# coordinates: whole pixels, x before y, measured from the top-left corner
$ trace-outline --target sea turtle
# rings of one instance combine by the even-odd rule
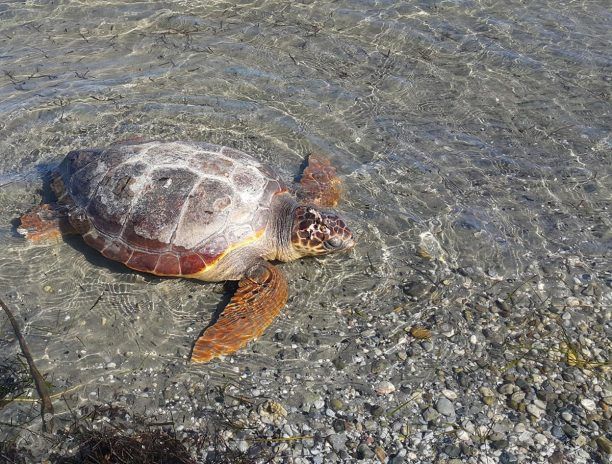
[[[274,171],[244,152],[212,144],[191,142],[139,142],[118,144],[105,149],[87,149],[71,151],[60,164],[51,184],[59,202],[38,206],[21,218],[21,232],[33,240],[61,234],[74,233],[82,235],[84,241],[108,258],[118,261],[135,270],[162,276],[186,277],[208,281],[238,280],[238,288],[215,322],[207,327],[195,343],[191,355],[193,362],[206,362],[218,356],[231,354],[262,333],[278,314],[287,301],[287,282],[281,271],[269,261],[291,261],[305,256],[318,255],[349,249],[355,244],[351,231],[339,216],[319,207],[335,206],[339,198],[340,182],[328,160],[311,155],[297,191],[298,202]]]

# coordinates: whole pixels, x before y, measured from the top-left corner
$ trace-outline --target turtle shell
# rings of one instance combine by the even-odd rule
[[[214,266],[227,251],[253,242],[263,235],[270,216],[270,206],[274,195],[286,191],[284,184],[272,170],[245,153],[234,149],[205,143],[166,142],[151,142],[128,145],[119,145],[103,150],[91,149],[70,152],[61,164],[59,170],[64,190],[59,196],[72,205],[70,219],[73,226],[82,234],[85,241],[108,258],[119,261],[136,270],[162,275],[192,275]]]

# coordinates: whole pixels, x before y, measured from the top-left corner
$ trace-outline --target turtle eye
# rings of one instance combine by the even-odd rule
[[[324,246],[328,249],[333,249],[338,248],[342,246],[343,242],[339,237],[333,237],[328,240],[324,242]]]

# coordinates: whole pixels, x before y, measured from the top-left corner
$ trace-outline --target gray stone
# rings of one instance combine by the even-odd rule
[[[596,407],[596,403],[591,399],[586,398],[581,400],[581,402],[580,402],[584,409],[590,412],[591,412],[595,411]]]
[[[448,398],[443,397],[438,399],[435,407],[437,411],[447,417],[455,417],[455,409],[453,404]]]
[[[346,366],[346,364],[344,360],[340,358],[335,358],[332,362],[332,363],[337,370],[343,370]]]
[[[404,293],[415,298],[419,298],[425,296],[431,291],[432,287],[431,283],[416,282],[412,282],[405,285],[403,289]]]
[[[243,453],[245,453],[248,451],[249,447],[249,446],[248,442],[244,440],[240,440],[238,443],[238,450]]]
[[[378,359],[373,362],[370,367],[370,371],[374,374],[376,374],[380,373],[384,371],[388,368],[388,363],[382,359]]]
[[[497,450],[501,450],[507,448],[509,444],[508,440],[504,439],[500,439],[502,440],[496,440],[491,442],[492,449],[493,448]]]
[[[515,390],[515,385],[510,383],[505,383],[507,384],[504,384],[498,388],[499,393],[506,395],[511,395]]]
[[[534,404],[528,404],[526,408],[529,413],[537,419],[539,419],[542,415],[545,412]]]
[[[370,447],[367,444],[363,443],[358,446],[356,453],[356,456],[358,460],[370,459],[374,457],[374,453]]]
[[[338,452],[346,448],[346,434],[342,433],[338,433],[327,436],[327,440],[331,446],[334,451]]]
[[[558,439],[565,437],[565,434],[563,430],[560,426],[555,426],[551,428],[551,432],[552,436]]]
[[[374,405],[371,409],[371,413],[374,418],[377,418],[381,416],[385,413],[385,409],[383,406],[379,405]]]
[[[451,458],[457,458],[461,455],[461,450],[459,446],[453,445],[446,445],[443,450],[445,454]]]
[[[552,464],[564,464],[567,462],[562,452],[558,450],[557,449],[549,458],[549,463]]]
[[[340,419],[335,419],[332,425],[335,432],[344,432],[346,428],[345,423],[345,421]]]
[[[300,332],[296,333],[291,336],[291,341],[296,342],[294,343],[299,344],[303,345],[307,344],[310,338],[308,334]]]
[[[568,424],[563,424],[562,429],[567,436],[571,438],[574,438],[578,437],[579,433],[578,432],[575,428]]]
[[[438,418],[440,414],[439,414],[434,408],[430,407],[424,410],[422,414],[424,420],[428,422],[434,421],[434,420]]]
[[[518,457],[513,454],[509,452],[505,451],[503,451],[499,457],[499,462],[502,464],[514,464],[518,462]]]

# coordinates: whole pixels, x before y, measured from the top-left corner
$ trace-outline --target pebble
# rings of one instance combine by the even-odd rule
[[[573,441],[573,442],[576,446],[581,447],[585,446],[588,442],[588,438],[587,438],[583,435],[578,435]]]
[[[508,384],[504,384],[498,389],[499,393],[503,394],[508,396],[514,393],[516,387],[514,384],[506,383]]]
[[[435,406],[437,411],[445,416],[450,417],[455,416],[455,409],[452,402],[446,397],[443,397],[438,399]]]
[[[543,410],[546,410],[547,404],[546,406],[546,402],[541,400],[537,398],[536,397],[533,401],[534,405]]]
[[[434,408],[430,407],[426,409],[425,409],[422,414],[424,420],[428,422],[430,422],[434,420],[439,417],[440,414],[439,414]]]
[[[403,289],[404,293],[415,298],[420,298],[426,295],[431,291],[432,287],[431,283],[417,282],[412,282],[405,285]]]
[[[264,423],[269,424],[277,424],[281,422],[288,414],[285,408],[279,403],[275,401],[271,400],[267,400],[258,407],[258,412],[260,416],[260,420]]]
[[[392,393],[396,390],[395,386],[391,383],[387,381],[383,381],[376,385],[375,390],[377,394],[382,395],[386,395]]]
[[[387,455],[383,448],[379,446],[376,446],[374,452],[375,454],[381,463],[387,462],[386,461]]]
[[[551,464],[565,464],[566,462],[565,458],[563,454],[560,450],[557,450],[550,456],[548,462]]]
[[[612,454],[612,443],[609,439],[604,436],[599,436],[596,440],[597,445],[601,452],[608,455]]]
[[[581,402],[580,402],[584,409],[590,412],[591,412],[595,411],[596,407],[596,403],[591,399],[586,398],[581,400]]]
[[[447,389],[443,389],[441,393],[444,396],[451,401],[457,399],[458,395],[454,391]]]
[[[534,404],[528,404],[526,408],[528,413],[535,417],[537,420],[541,417],[544,412],[543,410],[538,407]]]
[[[491,442],[491,446],[495,449],[497,450],[501,450],[507,448],[509,444],[508,440],[504,439],[500,439],[502,440],[496,440]]]
[[[358,460],[370,459],[374,457],[374,453],[368,445],[364,443],[362,443],[357,447],[356,456]]]
[[[534,441],[535,441],[542,446],[546,445],[548,442],[548,440],[546,436],[540,433],[536,433],[534,436]]]
[[[499,462],[502,464],[513,464],[518,463],[518,459],[516,455],[513,454],[506,451],[503,451],[499,457]]]
[[[453,458],[457,458],[461,455],[461,450],[459,446],[451,444],[444,447],[443,451],[448,457]]]
[[[579,434],[577,430],[575,428],[568,424],[564,424],[562,427],[562,429],[564,432],[568,437],[573,438],[577,437]]]
[[[487,404],[488,404],[492,403],[495,397],[495,392],[494,394],[493,390],[488,387],[483,386],[479,388],[479,391],[483,398],[483,401]],[[487,398],[492,398],[488,401]]]
[[[327,437],[327,441],[331,444],[333,450],[337,452],[341,451],[346,449],[346,442],[347,438],[345,433],[338,433],[337,434],[333,434]]]
[[[248,442],[244,440],[240,440],[238,443],[238,450],[243,453],[245,453],[248,451],[249,447],[249,446]]]
[[[553,426],[551,429],[551,435],[556,438],[559,439],[563,438],[565,435],[565,434],[563,430],[560,426]]]
[[[344,405],[342,401],[336,398],[335,398],[330,401],[330,407],[335,411],[340,411],[344,409]]]

